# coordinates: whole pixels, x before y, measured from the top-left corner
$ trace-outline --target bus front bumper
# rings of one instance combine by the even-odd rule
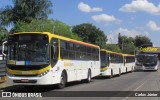
[[[38,76],[32,76],[34,77],[28,76],[30,77],[24,76],[11,76],[7,75],[7,79],[6,84],[13,85],[50,85],[60,83],[60,76],[57,74],[54,75],[50,73],[48,73],[45,75],[40,77]]]

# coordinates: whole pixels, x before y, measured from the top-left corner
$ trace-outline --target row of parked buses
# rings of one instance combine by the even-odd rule
[[[101,74],[99,75],[104,76],[109,76],[110,78],[114,76],[115,75],[119,75],[120,77],[121,73],[123,73],[132,72],[134,69],[135,63],[135,59],[134,55],[124,54],[110,51],[106,50],[101,50],[100,53],[101,61],[100,59],[101,63]]]
[[[57,35],[46,32],[23,32],[21,33],[16,33],[8,36],[7,41],[3,43],[3,49],[7,44],[8,52],[9,53],[5,54],[2,50],[3,55],[8,55],[7,56],[7,62],[6,66],[7,74],[6,72],[7,80],[7,84],[20,85],[47,85],[56,84],[60,88],[64,88],[67,82],[75,81],[79,80],[83,80],[87,82],[90,82],[92,78],[99,75],[102,76],[107,76],[111,77],[114,75],[120,75],[121,73],[125,73],[134,70],[135,60],[134,55],[124,54],[114,52],[105,50],[100,50],[100,47],[95,45],[71,39]]]

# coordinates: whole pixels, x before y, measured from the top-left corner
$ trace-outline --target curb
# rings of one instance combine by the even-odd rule
[[[0,91],[3,91],[1,90],[7,87],[11,86],[12,85],[8,85],[4,83],[0,83]]]

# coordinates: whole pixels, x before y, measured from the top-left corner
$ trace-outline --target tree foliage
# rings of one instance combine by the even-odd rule
[[[41,18],[47,18],[47,15],[52,13],[51,6],[52,8],[52,4],[51,1],[47,0],[13,0],[13,6],[11,6],[9,5],[4,8],[1,8],[0,13],[0,23],[3,25],[8,25],[12,23],[14,23],[14,24],[18,21],[23,21],[29,23],[31,22],[32,18],[38,19]]]
[[[0,43],[1,43],[5,40],[8,34],[7,28],[6,30],[4,27],[0,26]],[[2,44],[0,44],[0,45],[1,45]]]
[[[105,49],[112,51],[121,53],[121,50],[117,44],[107,44],[105,47]]]
[[[118,44],[120,48],[122,53],[130,54],[134,54],[135,51],[135,47],[134,42],[135,41],[134,38],[125,36],[121,36],[120,32],[118,38]]]
[[[79,25],[73,26],[72,31],[72,32],[77,34],[80,38],[81,37],[84,42],[87,42],[98,45],[102,48],[104,48],[106,44],[107,38],[104,33],[104,32],[100,30],[100,29],[93,25],[89,23],[84,23]]]
[[[125,36],[121,36],[119,32],[118,40],[118,44],[121,50],[124,51],[123,48],[124,50],[124,45],[131,44],[129,43],[134,43],[134,38]]]
[[[13,2],[13,6],[9,5],[5,7],[0,9],[0,25],[8,26],[9,25],[13,23],[14,25],[13,30],[12,28],[11,33],[16,32],[49,32],[53,33],[53,29],[54,29],[54,33],[60,35],[74,39],[79,40],[83,40],[81,41],[87,42],[98,45],[102,48],[117,52],[120,52],[133,54],[136,47],[140,47],[144,44],[152,43],[148,37],[144,36],[137,36],[134,38],[125,36],[121,36],[120,32],[118,38],[118,44],[107,44],[106,46],[107,38],[107,37],[102,30],[101,30],[95,26],[89,23],[85,23],[78,25],[73,26],[71,31],[71,27],[62,22],[58,20],[51,20],[47,19],[49,14],[53,13],[51,7],[53,6],[51,1],[49,0],[12,0]],[[7,30],[4,27],[0,26],[0,41],[3,41],[4,39],[8,34]]]
[[[135,39],[135,46],[138,47],[142,46],[144,44],[150,44],[151,42],[149,38],[145,36],[136,36]]]
[[[123,53],[127,53],[134,54],[137,46],[138,47],[139,47],[143,45],[144,44],[150,44],[151,42],[149,38],[148,37],[139,35],[134,38],[125,36],[121,36],[120,32],[118,38],[118,44],[120,48]]]
[[[15,24],[13,30],[12,28],[12,33],[15,32],[49,32],[53,33],[54,30],[54,34],[55,34],[67,37],[78,40],[81,40],[81,38],[80,38],[75,34],[71,32],[70,27],[71,26],[69,26],[64,23],[57,20],[50,19],[52,20],[44,19],[34,19],[28,24],[29,23],[25,23],[21,21],[19,21]]]
[[[123,53],[130,54],[134,54],[135,52],[135,46],[133,42],[127,44],[125,43],[123,46],[122,54]]]

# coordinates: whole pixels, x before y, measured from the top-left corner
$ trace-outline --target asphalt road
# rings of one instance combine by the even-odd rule
[[[159,100],[160,98],[160,97],[130,97],[130,95],[135,95],[135,92],[138,91],[160,91],[160,70],[156,71],[146,71],[148,72],[140,71],[136,71],[134,72],[121,75],[120,77],[116,76],[114,78],[110,79],[109,79],[102,77],[94,78],[91,83],[74,82],[68,83],[66,88],[62,89],[58,89],[53,85],[54,86],[40,87],[42,86],[36,87],[32,87],[28,89],[25,88],[21,86],[13,86],[1,89],[1,91],[18,92],[40,92],[44,94],[42,95],[47,95],[51,97],[38,98],[39,99],[43,99],[60,100],[136,100]],[[92,93],[92,92],[89,91],[95,91],[94,92],[93,94],[97,95],[97,94],[102,92],[103,93],[109,93],[105,91],[115,91],[115,96],[123,94],[123,91],[130,91],[129,93],[122,97],[52,97],[55,91],[57,91],[62,94],[63,93],[69,95],[71,95],[75,93],[76,92],[82,91],[83,92],[79,92],[83,94],[84,91],[88,91],[90,92],[86,92],[86,95]],[[37,98],[31,98],[33,99],[37,99]],[[16,98],[11,98],[14,99],[18,99]],[[28,98],[24,98],[22,99],[26,99]]]

